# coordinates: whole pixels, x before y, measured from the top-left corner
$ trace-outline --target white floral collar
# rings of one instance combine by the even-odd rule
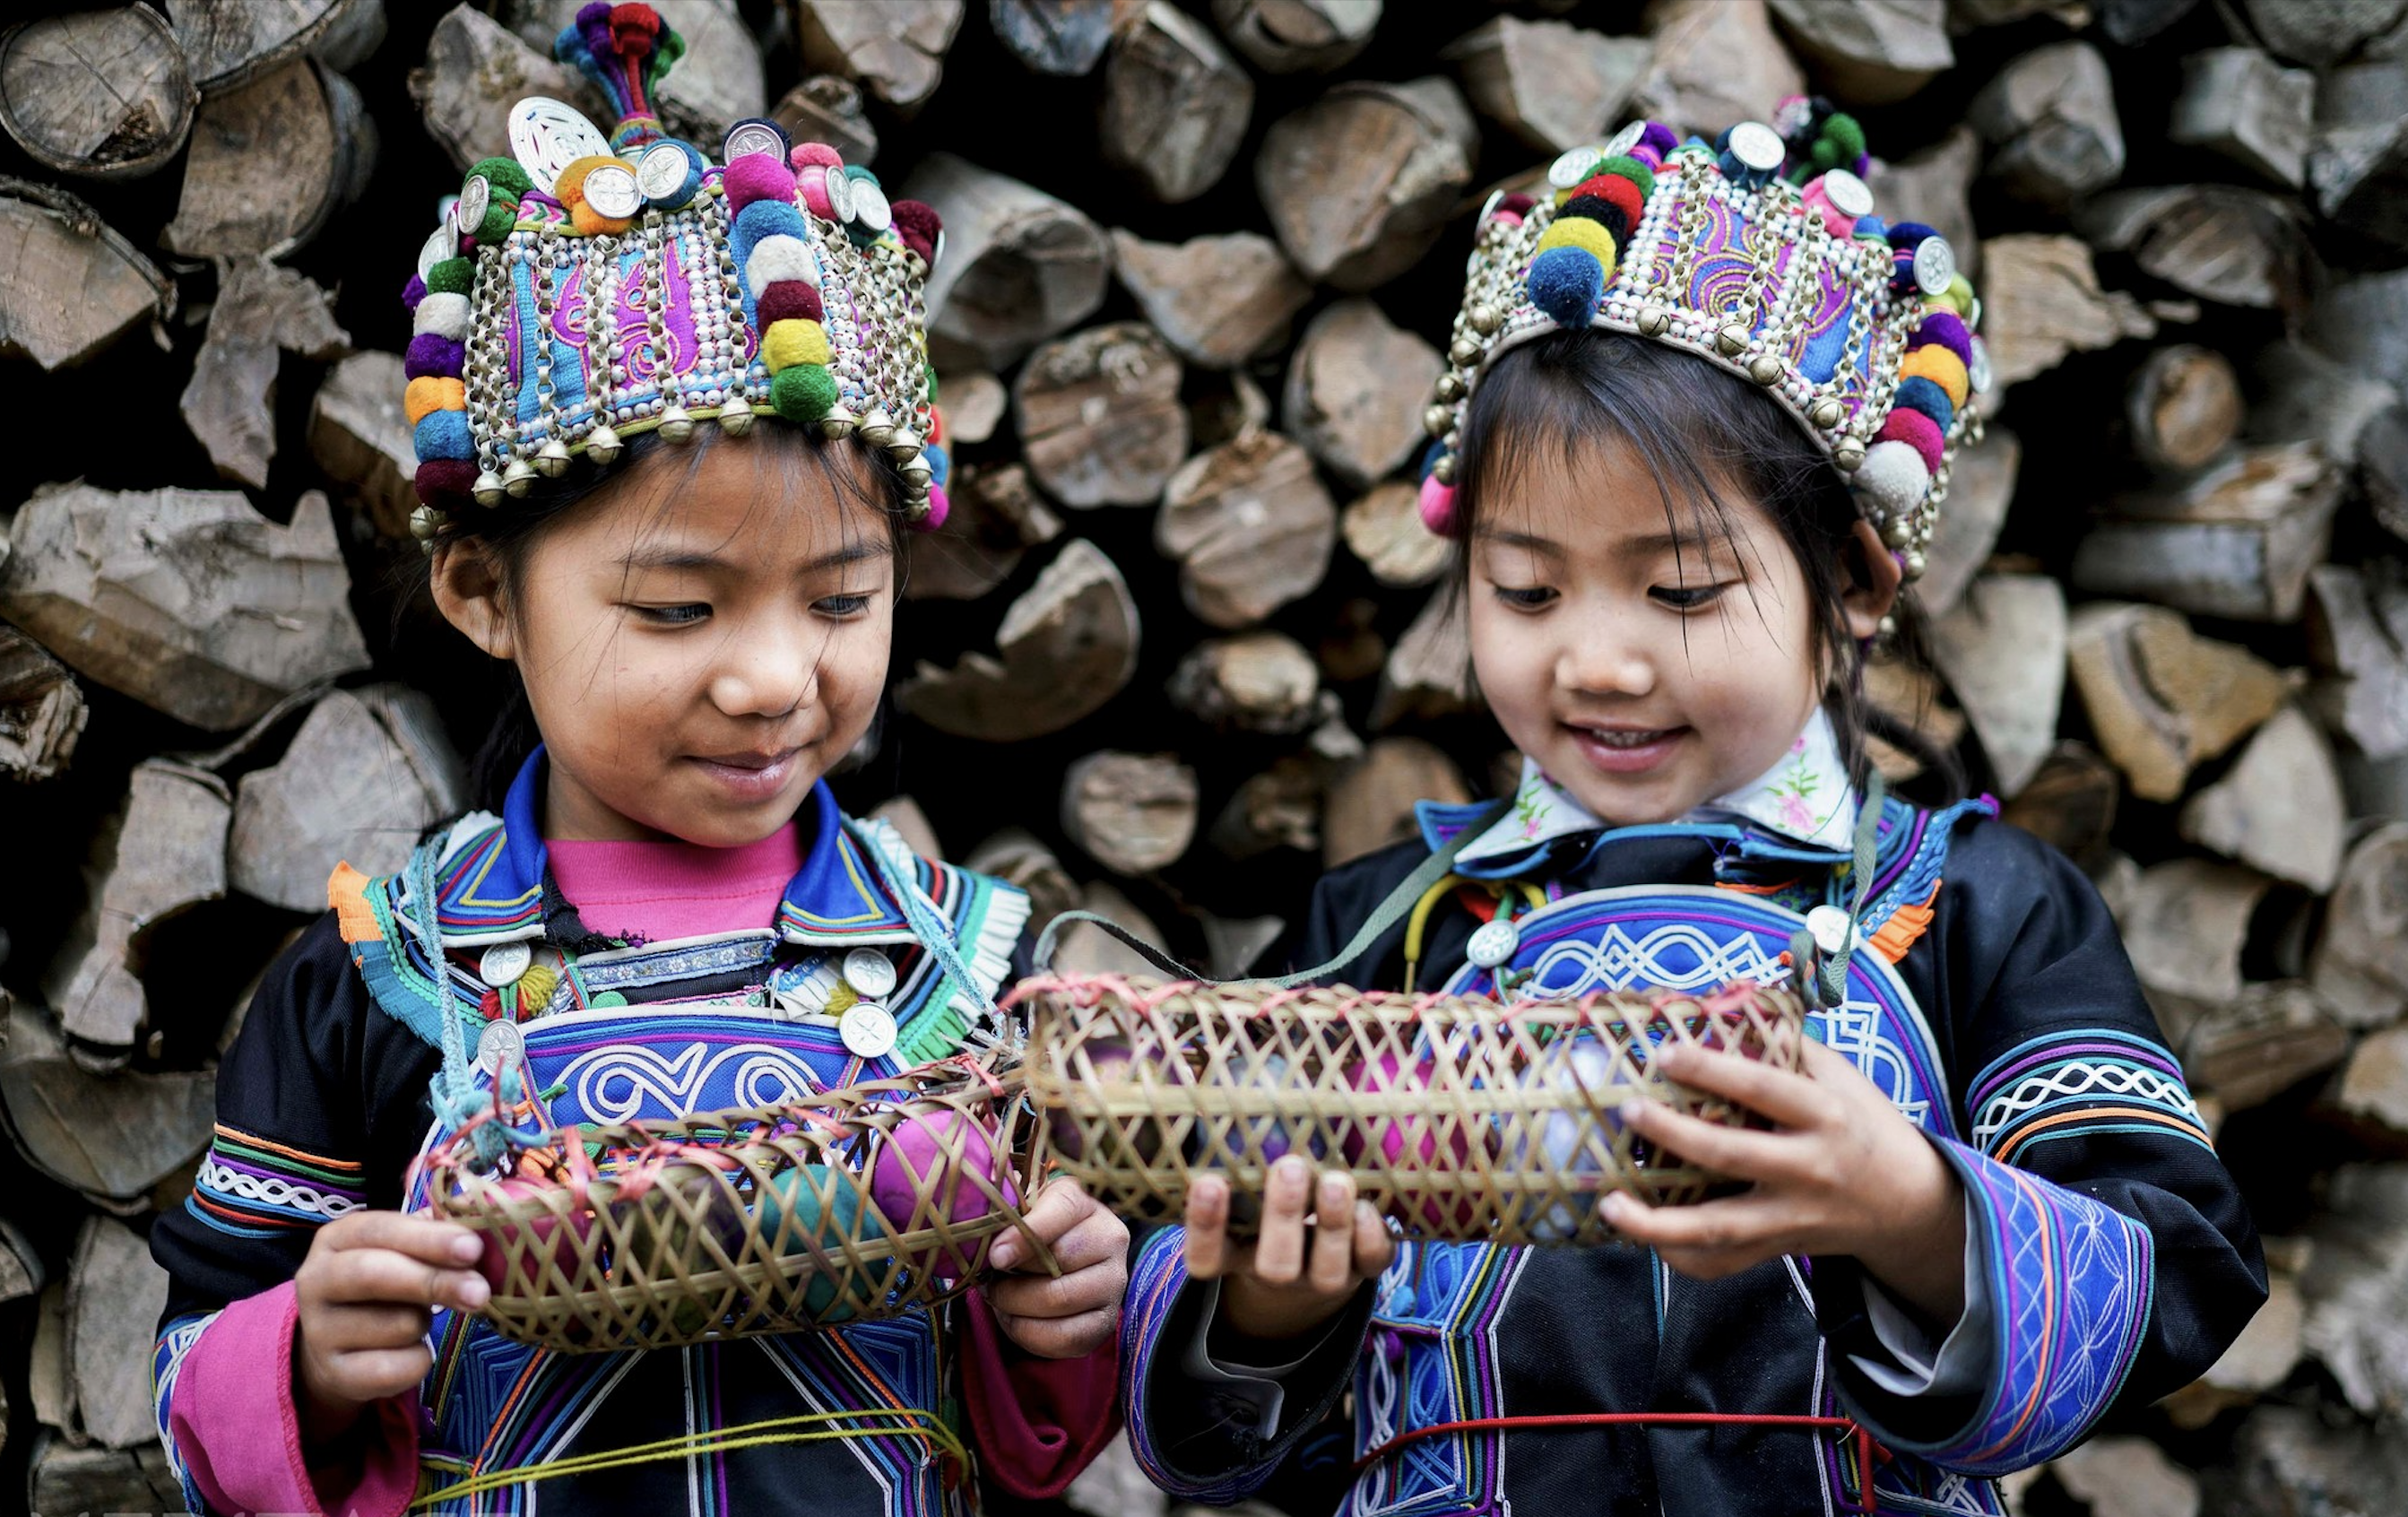
[[[1693,822],[1747,821],[1805,846],[1843,851],[1851,847],[1857,812],[1857,797],[1840,756],[1836,735],[1827,713],[1819,708],[1779,763],[1754,782],[1702,804],[1682,820]],[[1512,811],[1460,852],[1458,862],[1475,863],[1526,850],[1567,835],[1603,829],[1612,824],[1591,812],[1526,755]]]

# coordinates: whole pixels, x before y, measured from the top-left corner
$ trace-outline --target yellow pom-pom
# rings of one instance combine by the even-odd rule
[[[829,1016],[839,1016],[857,1003],[859,996],[849,983],[839,981],[831,991],[824,1013]]]
[[[1542,252],[1557,247],[1577,247],[1592,254],[1611,277],[1617,265],[1618,250],[1611,233],[1601,223],[1584,217],[1570,216],[1556,219],[1539,240],[1536,250]]]
[[[786,368],[804,364],[825,365],[830,359],[830,351],[824,326],[819,321],[797,318],[790,318],[771,322],[763,335],[761,352],[764,363],[773,374]]]
[[[523,1017],[538,1014],[547,1006],[558,983],[558,972],[549,965],[539,963],[530,966],[516,982],[519,1014]]]
[[[466,410],[464,383],[459,378],[423,376],[409,381],[406,387],[404,404],[406,420],[413,427],[428,414],[440,410]]]
[[[1910,351],[1900,367],[1900,379],[1922,376],[1940,385],[1954,406],[1962,407],[1969,393],[1970,381],[1965,364],[1944,345],[1934,342]]]

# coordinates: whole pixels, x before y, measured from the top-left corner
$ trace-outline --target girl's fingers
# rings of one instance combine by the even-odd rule
[[[1029,1233],[1050,1248],[1101,1209],[1069,1178],[1061,1176],[1045,1186],[1023,1215]],[[990,1250],[990,1260],[996,1268],[1010,1269],[1029,1262],[1031,1251],[1016,1230],[1003,1233]]]
[[[407,1348],[355,1351],[330,1356],[325,1363],[323,1390],[345,1400],[365,1403],[397,1395],[422,1383],[431,1367],[434,1355],[423,1344]]]
[[[1395,1256],[1395,1239],[1378,1210],[1367,1199],[1355,1202],[1353,1236],[1353,1266],[1354,1275],[1364,1279],[1376,1278],[1389,1267]]]
[[[425,1308],[378,1303],[329,1305],[313,1315],[306,1333],[309,1346],[322,1353],[406,1348],[423,1338],[431,1327],[431,1314]]]
[[[312,1246],[332,1251],[387,1251],[436,1266],[474,1264],[483,1249],[480,1234],[463,1225],[428,1217],[387,1210],[369,1210],[355,1213],[322,1226],[312,1239]]]
[[[1000,1311],[1027,1319],[1054,1319],[1079,1315],[1117,1301],[1125,1286],[1125,1275],[1117,1261],[1108,1261],[1057,1277],[1022,1276],[996,1280],[988,1286],[988,1302]]]
[[[1788,1209],[1760,1196],[1745,1195],[1680,1207],[1649,1207],[1620,1192],[1609,1194],[1599,1205],[1606,1221],[1625,1238],[1665,1250],[1718,1251],[1766,1250],[1768,1254],[1791,1252]]]
[[[1326,1295],[1346,1291],[1352,1283],[1354,1245],[1354,1230],[1340,1222],[1354,1215],[1354,1187],[1351,1175],[1333,1170],[1319,1177],[1315,1213],[1319,1219],[1311,1246],[1308,1276],[1311,1286]]]
[[[1067,1274],[1109,1262],[1125,1261],[1127,1238],[1126,1225],[1113,1215],[1099,1209],[1092,1212],[1052,1246],[1060,1272]],[[1038,1267],[1032,1260],[1025,1267],[1033,1271]]]
[[[1199,1176],[1191,1182],[1184,1213],[1184,1254],[1189,1278],[1200,1280],[1217,1278],[1226,1271],[1228,1248],[1226,1229],[1229,1198],[1227,1183],[1217,1176]]]
[[[1100,1348],[1111,1337],[1118,1320],[1117,1304],[1060,1319],[1020,1319],[998,1311],[998,1324],[1020,1348],[1039,1357],[1061,1359],[1081,1357]]]
[[[1254,1246],[1253,1273],[1268,1284],[1289,1284],[1301,1276],[1305,1245],[1305,1219],[1312,1193],[1312,1169],[1302,1157],[1291,1153],[1272,1165],[1266,1187],[1260,1232]]]
[[[319,1276],[315,1296],[325,1304],[377,1302],[478,1309],[490,1298],[491,1289],[484,1278],[473,1270],[436,1266],[399,1252],[380,1249],[346,1249],[328,1257]]]
[[[1829,1096],[1806,1075],[1780,1068],[1729,1052],[1677,1046],[1658,1052],[1655,1066],[1667,1077],[1691,1088],[1725,1097],[1785,1127],[1801,1128],[1818,1125],[1829,1113]]]
[[[1802,1173],[1806,1155],[1799,1151],[1816,1139],[1794,1133],[1774,1133],[1725,1127],[1653,1102],[1634,1101],[1621,1108],[1616,1116],[1630,1130],[1688,1164],[1700,1166],[1732,1178],[1752,1181],[1795,1180]]]

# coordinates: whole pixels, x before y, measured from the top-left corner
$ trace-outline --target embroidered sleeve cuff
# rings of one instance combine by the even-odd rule
[[[1197,1298],[1197,1324],[1182,1361],[1182,1368],[1190,1379],[1224,1388],[1224,1394],[1255,1407],[1258,1416],[1254,1436],[1267,1440],[1275,1436],[1285,1397],[1284,1381],[1319,1354],[1339,1331],[1342,1316],[1278,1365],[1252,1365],[1213,1355],[1210,1343],[1216,1322],[1222,1281],[1190,1282],[1188,1288]]]
[[[1989,1377],[1992,1338],[1990,1328],[1991,1305],[1981,1268],[1973,1202],[1968,1196],[1964,1308],[1956,1324],[1935,1349],[1931,1335],[1869,1273],[1860,1278],[1866,1318],[1883,1353],[1851,1353],[1848,1360],[1872,1383],[1892,1395],[1944,1397],[1968,1395],[1979,1391]]]

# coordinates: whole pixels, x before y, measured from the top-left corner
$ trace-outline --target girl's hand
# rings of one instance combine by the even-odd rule
[[[1047,1359],[1079,1358],[1100,1349],[1116,1331],[1121,1302],[1127,1281],[1127,1231],[1125,1225],[1065,1176],[1047,1184],[1025,1214],[1030,1232],[1051,1248],[1063,1272],[1057,1277],[1033,1272],[990,1281],[984,1291],[1000,1327],[1023,1350]],[[988,1259],[1000,1271],[1035,1263],[1024,1257],[1027,1246],[1015,1231],[1006,1231],[992,1244]]]
[[[295,1278],[299,1307],[294,1344],[294,1389],[305,1441],[324,1444],[349,1428],[370,1403],[397,1395],[419,1384],[431,1367],[432,1352],[424,1341],[436,1305],[474,1311],[488,1301],[491,1287],[474,1267],[483,1245],[477,1233],[460,1224],[394,1211],[354,1212],[319,1227]]]
[[[1226,1279],[1218,1309],[1220,1323],[1241,1337],[1269,1342],[1299,1338],[1337,1316],[1366,1281],[1378,1277],[1394,1258],[1394,1240],[1373,1206],[1356,1198],[1353,1177],[1338,1170],[1323,1173],[1316,1182],[1305,1157],[1289,1153],[1270,1166],[1258,1236],[1251,1250],[1240,1249],[1226,1236],[1230,1191],[1225,1179],[1208,1174],[1191,1183],[1185,1211],[1185,1262],[1190,1280]],[[1309,1209],[1320,1221],[1308,1224]]]
[[[1602,1214],[1622,1237],[1655,1247],[1672,1267],[1696,1278],[1713,1280],[1785,1254],[1853,1254],[1891,1291],[1942,1324],[1955,1323],[1963,1309],[1964,1204],[1960,1184],[1932,1144],[1847,1059],[1812,1040],[1804,1044],[1802,1072],[1787,1072],[1728,1052],[1675,1046],[1657,1054],[1657,1068],[1686,1086],[1728,1099],[1774,1122],[1774,1132],[1725,1128],[1650,1102],[1630,1102],[1620,1110],[1625,1123],[1655,1147],[1754,1185],[1747,1194],[1689,1207],[1651,1208],[1619,1192],[1604,1197]]]

